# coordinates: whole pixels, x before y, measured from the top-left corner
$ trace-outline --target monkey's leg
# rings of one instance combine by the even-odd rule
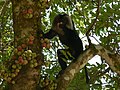
[[[66,49],[58,49],[57,53],[58,57],[58,61],[63,71],[64,70],[65,70],[67,66],[65,54],[66,54]]]
[[[58,49],[57,53],[58,55],[58,61],[63,71],[64,70],[67,68],[67,60],[71,60],[75,59],[73,55],[71,50],[69,49]]]
[[[64,71],[67,67],[67,60],[69,60],[74,59],[70,57],[72,56],[69,49],[58,49],[57,53],[58,55],[58,61],[62,69],[58,74],[56,77],[57,79],[62,73],[63,75]]]

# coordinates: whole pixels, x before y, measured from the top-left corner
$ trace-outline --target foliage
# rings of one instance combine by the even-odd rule
[[[52,21],[55,15],[59,13],[65,13],[70,14],[75,24],[75,26],[82,39],[85,45],[89,44],[86,40],[86,33],[95,19],[96,19],[97,9],[98,4],[97,0],[52,0],[49,8],[42,12],[42,28],[44,32],[46,32],[50,29]],[[120,54],[120,7],[119,3],[120,4],[119,0],[102,0],[100,6],[100,10],[98,11],[99,15],[97,20],[95,24],[90,32],[91,41],[93,40],[97,41],[94,43],[100,44],[109,50],[116,53]],[[80,71],[76,76],[72,83],[70,85],[68,89],[69,90],[84,90],[87,88],[96,89],[94,90],[103,89],[110,89],[112,88],[119,89],[120,85],[119,81],[120,79],[117,75],[117,74],[108,69],[110,67],[104,62],[104,58],[100,60],[104,63],[97,63],[96,65],[92,64],[87,64],[89,75],[91,77],[90,86],[86,86],[85,79],[84,70],[80,70]],[[4,0],[2,0],[1,2],[0,0],[0,4],[1,12],[0,10],[1,15],[0,20],[1,24],[0,31],[0,69],[4,68],[3,67],[4,62],[8,61],[10,57],[14,47],[13,48],[14,42],[13,43],[14,38],[14,34],[12,26],[13,25],[12,18],[12,14],[11,3],[7,4],[5,4]],[[60,68],[56,60],[57,58],[56,54],[57,48],[64,48],[61,44],[58,37],[55,37],[50,41],[51,45],[51,49],[43,48],[44,57],[45,61],[45,65],[43,65],[41,73],[41,80],[42,84],[45,78],[46,78],[50,80],[50,81],[54,81],[56,76],[60,70]],[[5,84],[4,84],[3,80],[0,76],[1,80],[1,87],[7,85]],[[4,7],[5,9],[6,10],[2,9]],[[5,7],[3,6],[5,5],[7,6]]]

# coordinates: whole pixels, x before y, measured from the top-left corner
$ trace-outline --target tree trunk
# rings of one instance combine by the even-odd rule
[[[36,60],[36,65],[35,67],[29,64],[30,61],[28,60],[28,64],[27,64],[23,66],[22,64],[22,69],[21,67],[20,71],[16,77],[12,79],[16,82],[8,84],[10,85],[10,90],[36,90],[37,84],[39,83],[40,69],[41,66],[43,62],[43,56],[41,52],[42,50],[42,48],[40,44],[40,41],[37,35],[37,30],[41,30],[39,28],[38,22],[39,24],[41,23],[40,16],[40,10],[36,2],[35,1],[33,2],[30,0],[12,0],[12,5],[13,19],[13,23],[14,35],[15,35],[14,39],[15,43],[14,44],[15,48],[20,49],[21,46],[22,48],[21,53],[22,51],[23,53],[28,50],[29,51],[33,54],[33,53],[37,56],[33,59]],[[19,58],[21,54],[19,54],[20,52],[18,51],[17,52],[17,56],[15,53],[14,55]],[[23,49],[23,47],[27,47],[25,48],[27,49]],[[32,61],[31,57],[30,60]],[[29,58],[28,56],[27,60],[28,58]]]

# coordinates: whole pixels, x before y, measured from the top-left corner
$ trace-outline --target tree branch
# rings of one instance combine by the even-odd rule
[[[87,38],[90,46],[91,42],[91,41],[89,37],[90,32],[97,21],[99,15],[100,9],[100,4],[101,0],[98,0],[98,5],[96,13],[96,17],[92,24],[91,25],[88,29],[86,33]]]
[[[76,62],[72,63],[68,66],[64,72],[64,74],[62,74],[58,80],[58,85],[56,90],[66,90],[66,89],[69,85],[70,83],[73,79],[76,73],[78,73],[80,69],[81,69],[86,65],[88,61],[96,55],[100,55],[101,57],[105,59],[106,63],[108,63],[108,64],[113,71],[114,71],[120,75],[120,68],[118,67],[120,64],[120,55],[112,53],[111,52],[107,50],[103,47],[99,45],[93,45],[95,46],[91,47],[87,50],[81,55],[80,56]]]
[[[120,55],[118,54],[113,53],[103,47],[99,45],[95,46],[98,51],[98,55],[99,55],[103,58],[104,58],[107,64],[109,64],[110,68],[115,72],[120,75],[120,66],[119,68],[120,62]]]
[[[66,90],[66,86],[67,88],[70,82],[71,82],[74,77],[76,73],[78,73],[80,69],[81,69],[87,64],[88,60],[89,60],[96,54],[92,54],[94,53],[92,49],[89,49],[86,51],[81,55],[80,56],[76,62],[70,64],[69,67],[67,67],[63,75],[62,74],[60,78],[59,78],[57,86],[58,86],[56,90]]]

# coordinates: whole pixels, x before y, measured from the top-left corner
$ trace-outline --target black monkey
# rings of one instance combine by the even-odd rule
[[[74,24],[69,15],[65,14],[60,14],[58,15],[57,15],[53,21],[52,26],[49,32],[45,34],[43,34],[43,37],[50,39],[51,39],[55,36],[57,35],[59,38],[62,44],[67,46],[69,48],[63,49],[58,49],[57,53],[58,55],[58,60],[60,65],[62,69],[63,72],[67,67],[67,64],[65,60],[69,60],[71,60],[76,61],[78,57],[82,52],[83,54],[83,44],[80,38],[79,37],[79,36],[75,29]],[[63,58],[65,59],[64,61]],[[88,76],[87,78],[89,79]]]

